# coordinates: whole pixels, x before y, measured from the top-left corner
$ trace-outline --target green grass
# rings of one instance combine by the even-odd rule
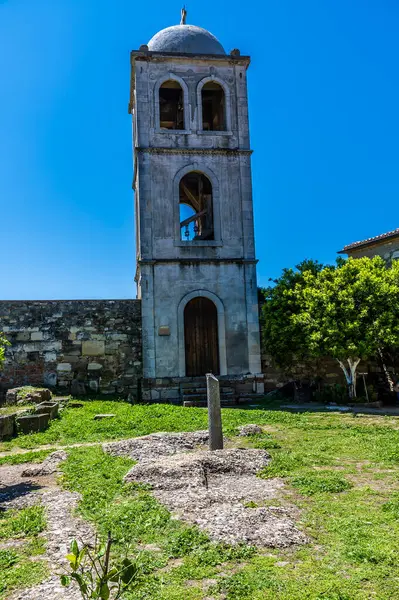
[[[207,428],[207,416],[206,409],[198,408],[186,408],[168,405],[138,405],[132,406],[124,402],[102,401],[85,401],[83,408],[66,408],[62,413],[62,418],[51,421],[50,426],[45,432],[21,435],[7,442],[0,443],[0,451],[10,451],[14,448],[37,448],[44,444],[65,445],[77,443],[94,442],[145,435],[157,431],[190,431]],[[301,439],[304,443],[305,454],[313,450],[313,455],[317,460],[319,451],[330,460],[335,460],[334,452],[343,450],[346,456],[350,457],[353,449],[361,451],[361,457],[368,457],[369,451],[378,459],[399,463],[399,432],[388,426],[389,421],[398,421],[391,418],[378,417],[376,426],[372,419],[360,416],[355,418],[351,415],[316,413],[294,414],[279,410],[267,410],[223,409],[223,423],[226,434],[233,435],[239,425],[256,422],[261,425],[274,425],[279,428],[283,427],[293,436],[303,431]],[[114,413],[116,418],[94,421],[94,416],[99,413]],[[279,439],[264,438],[265,447],[270,448],[270,444],[282,444]],[[307,432],[312,432],[312,440],[306,440]],[[309,456],[310,462],[314,458]]]
[[[17,550],[11,549],[6,549],[0,550],[0,599],[5,600],[11,591],[20,588],[27,588],[39,583],[48,575],[48,569],[47,564],[43,561],[37,561],[33,562],[29,560],[31,556],[40,554],[37,552],[32,551],[32,546],[28,544]]]
[[[15,509],[10,509],[0,513],[0,540],[4,540],[9,539],[37,535],[45,529],[46,523],[44,512],[44,508],[41,506],[35,506],[17,510]]]
[[[47,562],[35,558],[45,553],[45,539],[38,536],[45,528],[44,508],[36,506],[30,508],[0,512],[0,544],[6,540],[24,538],[25,542],[22,546],[0,549],[0,600],[6,599],[11,591],[22,588],[28,588],[43,581],[49,573]]]
[[[45,450],[40,450],[32,451],[16,454],[12,454],[0,457],[0,466],[5,465],[15,465],[27,463],[39,463],[43,461],[49,454],[54,451],[51,449],[47,449]]]
[[[335,473],[333,473],[326,471],[328,472],[317,473],[311,472],[298,475],[290,478],[291,485],[299,490],[301,494],[309,496],[319,493],[338,493],[348,489],[352,486],[345,478]]]
[[[138,556],[142,579],[127,600],[202,600],[206,597],[231,600],[399,600],[399,419],[395,417],[355,416],[348,414],[313,413],[294,414],[279,410],[267,410],[267,405],[264,410],[223,409],[222,415],[225,434],[234,435],[239,424],[257,423],[265,427],[265,435],[236,438],[236,444],[265,449],[273,457],[270,465],[262,471],[262,477],[282,477],[286,488],[272,504],[299,506],[298,527],[307,533],[310,543],[301,547],[261,552],[245,547],[235,549],[211,543],[206,535],[171,518],[169,512],[157,503],[149,491],[141,486],[124,486],[121,480],[132,464],[130,459],[106,456],[99,447],[74,448],[64,466],[63,485],[82,494],[82,501],[79,509],[83,517],[93,522],[103,536],[110,528],[117,539],[116,552],[123,553],[129,546],[129,555]],[[207,428],[207,410],[164,405],[132,406],[124,403],[85,401],[82,409],[66,409],[61,419],[53,423],[46,432],[21,437],[2,445],[3,450],[17,447],[32,448],[47,444],[64,444],[92,442],[144,435],[156,431],[185,431]],[[116,413],[114,420],[93,421],[95,413]]]

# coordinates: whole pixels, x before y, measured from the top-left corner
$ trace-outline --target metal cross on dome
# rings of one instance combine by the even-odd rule
[[[183,6],[183,8],[181,10],[181,19],[180,24],[182,25],[186,24],[187,11],[186,10],[185,6]]]

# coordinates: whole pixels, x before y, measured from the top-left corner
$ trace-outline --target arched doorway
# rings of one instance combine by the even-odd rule
[[[187,303],[184,310],[185,357],[186,371],[186,376],[202,376],[208,373],[219,374],[218,320],[217,310],[215,305],[212,301],[205,297],[196,297]]]

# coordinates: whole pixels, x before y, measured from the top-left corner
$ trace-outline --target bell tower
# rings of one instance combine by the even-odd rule
[[[158,32],[149,42],[131,53],[131,92],[129,109],[133,118],[134,177],[137,261],[136,283],[142,304],[142,322],[144,378],[156,381],[169,379],[175,383],[181,378],[202,376],[209,372],[228,378],[260,374],[261,370],[251,174],[251,153],[249,137],[247,83],[246,73],[251,59],[235,50],[227,54],[219,41],[209,32],[199,27],[186,24],[183,10],[181,23]]]

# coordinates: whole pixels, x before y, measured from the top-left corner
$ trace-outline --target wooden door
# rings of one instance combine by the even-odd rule
[[[186,306],[184,312],[185,344],[186,376],[202,376],[208,373],[219,374],[218,326],[217,319],[217,310],[215,304],[207,298],[203,297],[198,297],[191,300]]]

